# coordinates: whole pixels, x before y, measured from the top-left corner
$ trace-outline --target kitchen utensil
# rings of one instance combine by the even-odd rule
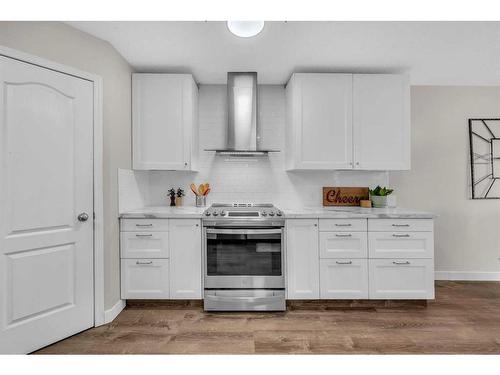
[[[198,196],[197,189],[196,190],[196,186],[193,182],[192,184],[191,182],[190,187],[193,193],[197,196]]]
[[[204,193],[204,197],[205,195],[206,197],[211,190],[209,187]]]
[[[197,191],[198,191],[198,195],[200,196],[203,196],[204,190],[204,184],[202,184],[204,183],[200,184]]]

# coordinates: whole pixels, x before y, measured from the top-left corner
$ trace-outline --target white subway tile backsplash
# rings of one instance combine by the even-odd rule
[[[225,147],[227,122],[226,85],[199,85],[199,137],[200,157],[198,173],[167,171],[138,171],[120,174],[120,204],[120,209],[142,202],[146,205],[167,205],[166,191],[171,187],[182,187],[186,192],[185,205],[194,205],[194,197],[189,188],[191,182],[195,183],[210,182],[212,189],[206,203],[239,201],[250,202],[271,202],[282,208],[290,208],[304,206],[320,206],[322,202],[322,186],[371,186],[379,184],[388,185],[388,172],[347,171],[306,171],[286,172],[284,155],[285,137],[285,91],[283,86],[273,85],[259,85],[259,95],[258,110],[261,129],[261,148],[281,150],[267,157],[251,158],[233,158],[226,156],[215,156],[213,152],[202,151],[206,149]],[[121,200],[132,201],[132,205]],[[134,197],[139,193],[142,197]]]

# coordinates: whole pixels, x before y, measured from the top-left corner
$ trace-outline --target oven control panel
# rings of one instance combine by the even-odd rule
[[[261,206],[249,204],[245,206],[241,204],[214,204],[204,212],[204,218],[231,219],[259,219],[264,220],[276,218],[282,218],[284,215],[282,211],[272,205],[263,205]]]

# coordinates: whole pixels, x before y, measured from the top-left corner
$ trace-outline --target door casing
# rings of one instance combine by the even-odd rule
[[[103,214],[103,167],[102,163],[103,141],[103,133],[102,92],[103,84],[100,76],[86,72],[29,54],[0,45],[0,56],[6,57],[62,73],[91,81],[93,85],[93,157],[94,161],[93,168],[93,186],[94,218],[93,239],[94,267],[94,326],[99,326],[105,324],[104,295],[104,252],[103,235],[104,231]]]

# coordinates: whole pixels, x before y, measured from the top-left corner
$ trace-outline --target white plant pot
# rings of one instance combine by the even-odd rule
[[[372,202],[373,207],[377,208],[396,207],[396,196],[392,194],[391,195],[385,196],[370,196],[370,199]]]

